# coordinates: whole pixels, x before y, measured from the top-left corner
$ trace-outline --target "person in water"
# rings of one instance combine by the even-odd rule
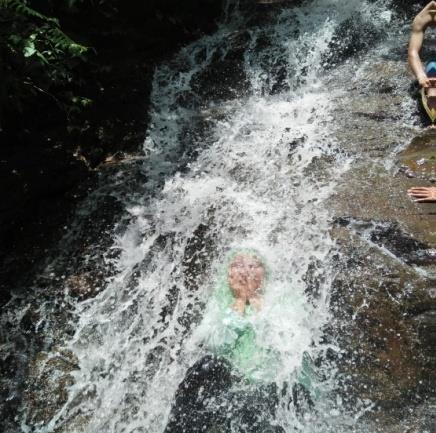
[[[436,202],[436,187],[413,187],[408,190],[408,195],[416,202],[428,203],[432,203]]]
[[[207,355],[190,367],[184,379],[178,388],[165,433],[192,433],[214,431],[225,432],[229,431],[265,433],[284,432],[280,427],[271,425],[269,420],[273,419],[277,400],[277,390],[272,383],[261,382],[254,387],[237,391],[231,390],[234,384],[243,384],[248,380],[243,371],[245,367],[251,368],[252,361],[251,356],[255,348],[251,329],[244,318],[257,314],[262,308],[263,289],[266,277],[266,269],[264,263],[255,252],[240,252],[231,256],[220,283],[213,294],[211,310],[219,311],[218,336],[210,337],[215,341],[207,341],[205,345],[212,349],[212,354]],[[217,321],[217,316],[206,311],[205,316],[210,318],[211,322]],[[207,322],[205,328],[211,335],[211,324]]]
[[[253,325],[263,308],[264,291],[268,278],[267,268],[264,261],[258,253],[253,250],[244,250],[232,253],[218,276],[217,285],[210,299],[201,324],[198,328],[199,334],[196,340],[210,352],[190,367],[178,388],[165,431],[165,433],[233,432],[244,433],[284,433],[283,429],[274,422],[275,414],[279,399],[279,391],[274,381],[279,365],[275,351],[258,343]],[[310,395],[302,383],[292,384],[290,400],[299,411],[311,406]]]
[[[432,86],[431,79],[436,77],[436,39],[428,37],[424,45],[424,39],[425,33],[428,27],[436,27],[436,1],[431,1],[418,14],[413,21],[412,30],[408,51],[408,58],[409,64],[421,87],[428,89],[427,92],[428,97],[433,99],[436,107],[436,88]],[[422,56],[426,62],[425,67],[421,58]]]
[[[262,262],[256,255],[242,254],[237,254],[230,263],[228,273],[228,283],[235,299],[233,309],[240,314],[244,314],[247,304],[251,305],[256,311],[260,311],[262,304],[262,288],[265,277],[265,268]]]
[[[270,341],[263,340],[258,334],[259,328],[267,332],[270,325],[266,317],[259,314],[263,307],[264,292],[267,281],[267,272],[264,261],[255,250],[242,250],[231,254],[218,276],[215,288],[209,301],[201,324],[197,329],[195,334],[197,341],[217,356],[227,360],[238,373],[251,383],[266,382],[273,380],[279,369],[278,364],[278,356],[275,350],[269,345]]]

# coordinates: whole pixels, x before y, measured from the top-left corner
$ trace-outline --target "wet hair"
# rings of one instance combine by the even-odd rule
[[[263,266],[265,268],[263,260],[257,255],[256,254],[244,253],[239,253],[235,255],[234,255],[232,259],[229,263],[229,266],[231,266],[239,257],[244,258],[249,258]]]
[[[234,250],[227,255],[227,257],[226,261],[228,266],[233,262],[236,257],[241,256],[247,256],[252,258],[256,260],[262,264],[266,272],[266,261],[258,251],[254,249],[250,249],[246,248],[248,249],[242,249]]]

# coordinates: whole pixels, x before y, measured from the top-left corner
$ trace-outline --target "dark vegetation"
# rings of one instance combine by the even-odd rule
[[[81,198],[96,179],[99,167],[109,159],[118,159],[139,149],[143,141],[147,123],[146,117],[154,67],[181,46],[213,30],[221,12],[221,0],[133,0],[126,2],[119,0],[0,0],[0,192],[2,199],[0,205],[0,304],[7,300],[9,292],[19,279],[45,252],[61,230],[76,202]]]

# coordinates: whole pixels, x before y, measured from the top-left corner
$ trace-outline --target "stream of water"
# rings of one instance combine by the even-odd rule
[[[342,29],[355,25],[379,31],[391,20],[387,2],[314,0],[300,7],[287,7],[260,18],[235,1],[226,3],[224,17],[217,31],[182,49],[173,59],[157,68],[153,84],[151,120],[144,146],[144,160],[141,171],[146,180],[134,191],[124,190],[127,224],[115,232],[110,263],[115,271],[105,289],[94,298],[76,304],[72,317],[74,332],[62,345],[74,355],[79,368],[71,372],[74,379],[65,402],[49,422],[34,429],[23,422],[23,431],[53,432],[162,433],[167,425],[175,395],[189,368],[209,352],[199,337],[208,333],[203,317],[229,253],[242,249],[254,249],[264,258],[269,275],[263,308],[255,325],[258,342],[274,351],[281,364],[272,381],[281,392],[270,425],[285,432],[346,431],[367,407],[363,403],[350,414],[341,406],[341,398],[333,394],[336,369],[326,361],[325,352],[337,350],[333,343],[324,342],[324,330],[330,321],[329,300],[333,272],[332,261],[336,248],[329,235],[330,214],[325,203],[351,162],[335,141],[334,101],[341,97],[340,86],[329,87],[327,77],[336,60],[332,53]],[[316,393],[312,397],[312,410],[300,412],[292,401],[292,386],[301,379],[303,358],[321,361],[314,364]],[[236,419],[231,428],[235,432],[253,432]],[[221,67],[229,79],[219,83]]]

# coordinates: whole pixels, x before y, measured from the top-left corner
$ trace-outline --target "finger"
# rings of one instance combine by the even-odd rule
[[[431,192],[424,190],[413,190],[415,191],[410,191],[407,193],[412,194],[428,194]]]
[[[429,192],[425,190],[412,190],[414,191],[409,190],[409,191],[406,192],[410,195],[411,193],[412,195],[415,194],[420,194],[424,193],[426,194]]]
[[[425,191],[416,191],[411,193],[410,193],[407,195],[414,196],[421,196],[426,195],[424,196],[430,195]]]
[[[436,199],[430,196],[419,196],[421,197],[417,197],[416,196],[415,201],[419,201],[421,202],[423,201],[432,202],[436,201]]]

